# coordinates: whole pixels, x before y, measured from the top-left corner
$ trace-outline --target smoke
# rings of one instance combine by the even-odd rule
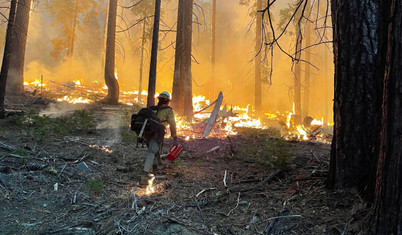
[[[105,146],[110,147],[114,145],[114,143],[117,143],[121,141],[120,127],[123,125],[121,117],[117,115],[111,114],[106,114],[101,118],[105,118],[97,125],[97,129],[102,130],[102,139],[100,144],[97,145],[101,146]]]
[[[193,60],[192,67],[194,95],[205,95],[211,100],[215,100],[221,90],[224,96],[224,103],[231,105],[245,106],[254,104],[254,70],[255,24],[252,24],[254,15],[250,13],[250,6],[241,6],[238,1],[217,1],[216,62],[216,73],[211,90],[211,1],[204,0],[196,2],[202,7],[206,22],[200,10],[193,9],[199,22],[193,24]],[[60,34],[60,29],[52,27],[52,21],[45,9],[39,3],[39,8],[32,15],[29,30],[26,58],[25,81],[33,81],[43,75],[45,82],[55,81],[60,82],[79,80],[86,85],[91,86],[97,83],[104,84],[104,69],[101,63],[102,49],[92,49],[91,44],[99,43],[103,36],[104,11],[98,16],[99,34],[92,37],[78,31],[73,58],[58,60],[49,55],[53,49],[51,40]],[[117,34],[116,65],[119,84],[122,91],[133,91],[139,88],[142,28],[143,24],[138,24],[127,31],[123,30],[137,22],[140,19],[129,10],[119,8],[118,31],[123,31]],[[268,53],[267,58],[273,69],[272,79],[267,74],[263,74],[263,111],[268,112],[280,112],[291,111],[293,106],[293,89],[294,75],[292,71],[292,60],[276,47],[273,62]],[[321,118],[327,112],[331,116],[332,108],[333,86],[333,68],[331,50],[324,45],[310,51],[312,62],[320,70],[312,69],[310,104],[311,116]],[[173,81],[175,37],[175,23],[177,19],[177,0],[162,2],[161,28],[158,61],[156,91],[160,92],[165,90],[171,92]],[[149,71],[151,40],[147,38],[145,48],[142,89],[146,91]],[[285,50],[292,51],[294,38],[289,34],[282,37],[280,42]],[[279,7],[274,9],[275,20],[279,21],[278,13],[282,7],[286,7],[289,1],[281,1]],[[152,18],[148,18],[148,32],[152,26]],[[121,5],[130,5],[128,0],[124,0]],[[113,134],[110,139],[115,139],[118,135]],[[265,57],[265,50],[261,51]]]

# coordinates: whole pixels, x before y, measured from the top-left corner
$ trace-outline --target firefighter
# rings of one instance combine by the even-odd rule
[[[141,178],[140,184],[144,185],[148,185],[148,181],[151,177],[150,175],[152,168],[157,167],[162,168],[163,166],[162,162],[161,162],[159,150],[160,150],[163,142],[163,138],[158,140],[158,136],[155,132],[149,139],[148,141],[148,153],[147,157],[145,161],[144,169],[144,173]],[[158,97],[158,103],[156,107],[154,107],[157,111],[156,115],[166,127],[167,123],[170,128],[171,137],[174,139],[173,145],[177,145],[177,141],[176,126],[175,117],[172,109],[169,105],[170,101],[170,94],[164,90]],[[156,165],[154,162],[156,157]]]

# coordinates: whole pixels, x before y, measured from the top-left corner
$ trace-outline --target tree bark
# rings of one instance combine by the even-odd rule
[[[154,99],[156,88],[156,76],[157,62],[158,48],[159,32],[160,10],[161,4],[161,0],[156,0],[155,5],[155,13],[154,20],[153,35],[152,42],[151,59],[150,63],[149,80],[148,88],[147,107],[149,107],[155,105],[155,97]]]
[[[26,46],[28,31],[31,4],[31,0],[19,0],[17,6],[15,22],[15,27],[14,31],[15,39],[11,47],[10,61],[10,65],[8,77],[7,88],[6,87],[7,94],[20,94],[24,93],[24,66]]]
[[[216,0],[212,0],[212,13],[211,32],[211,75],[210,86],[209,95],[210,99],[214,98],[215,96],[215,88],[214,84],[215,80],[215,74],[216,54]]]
[[[183,33],[184,35],[183,16],[184,12],[183,8],[183,4],[181,0],[179,0],[178,11],[176,40],[175,57],[174,75],[173,79],[172,94],[172,100],[171,104],[173,109],[180,115],[183,115],[184,105],[184,78],[182,70],[183,70],[182,65],[182,60],[184,48],[184,44],[183,42],[184,38]]]
[[[140,65],[139,80],[139,85],[138,92],[139,90],[138,97],[138,103],[141,103],[142,97],[142,85],[143,75],[144,57],[144,52],[145,44],[146,38],[145,40],[146,34],[145,36],[146,30],[146,19],[144,19],[143,30],[142,36],[141,53]]]
[[[402,63],[400,59],[402,52],[402,2],[394,0],[388,0],[380,2],[381,18],[382,20],[380,26],[387,30],[379,31],[388,35],[385,38],[387,42],[387,47],[380,48],[379,55],[385,55],[385,66],[383,77],[384,84],[382,108],[382,119],[380,139],[380,146],[377,175],[376,192],[374,224],[372,233],[377,234],[402,234],[402,147],[401,143],[402,139]]]
[[[310,90],[311,76],[311,65],[307,63],[305,63],[304,80],[304,89],[303,110],[303,118],[309,116],[309,104]],[[312,23],[307,20],[305,26],[306,24],[305,33],[305,47],[307,47],[311,45],[311,24]],[[304,51],[305,59],[307,62],[311,62],[310,50],[309,49],[305,49]],[[310,15],[311,11],[311,7],[310,3],[308,3],[305,11],[307,16]]]
[[[5,116],[5,106],[4,108],[5,95],[7,80],[8,72],[10,64],[10,58],[11,48],[13,41],[14,28],[15,20],[15,14],[16,10],[17,0],[12,0],[10,4],[10,9],[8,22],[6,34],[6,39],[3,58],[0,74],[0,117],[2,120]]]
[[[262,113],[262,95],[261,70],[262,38],[262,13],[258,11],[262,9],[262,0],[257,0],[257,11],[256,29],[255,54],[256,52],[255,63],[255,83],[254,81],[255,89],[255,93],[254,91],[255,99],[255,113],[257,117],[260,117]]]
[[[103,36],[102,49],[101,66],[102,69],[105,68],[106,46],[107,36],[107,32],[108,20],[109,10],[110,0],[106,0],[105,20],[104,25],[104,31]]]
[[[193,0],[184,0],[185,6],[185,14],[183,15],[184,29],[184,48],[182,64],[183,64],[185,78],[184,79],[184,104],[183,115],[188,118],[192,118],[193,114],[192,93],[192,74],[191,70],[192,38],[192,27],[193,5]]]
[[[357,185],[361,190],[367,187],[370,183],[368,179],[374,158],[372,151],[373,145],[372,141],[374,121],[374,104],[377,93],[375,87],[376,83],[375,76],[375,53],[377,46],[376,32],[377,28],[375,1],[367,0],[344,1],[340,0],[332,0],[332,9],[335,73],[334,90],[334,133],[331,151],[331,157],[328,181],[328,186],[332,188],[343,188]]]
[[[172,106],[179,115],[190,117],[193,115],[192,96],[192,85],[191,62],[192,33],[192,24],[193,0],[179,0],[178,17],[176,41],[175,68],[174,73],[172,93]]]
[[[69,40],[68,46],[67,57],[72,57],[74,52],[75,37],[75,33],[77,25],[78,17],[78,10],[79,4],[78,0],[75,0],[74,3],[74,16],[71,29],[71,37]]]
[[[301,62],[297,60],[294,61],[295,66],[294,83],[294,116],[295,114],[294,124],[297,125],[301,124],[302,107],[301,106]],[[296,48],[297,53],[296,54],[296,58],[300,59],[302,40],[301,35],[298,38]]]
[[[105,70],[105,83],[108,88],[108,92],[106,96],[103,101],[104,103],[113,104],[118,104],[119,94],[119,85],[117,80],[115,76],[115,44],[116,28],[117,6],[117,0],[110,0],[109,5],[109,15],[108,19],[107,38],[106,47]]]

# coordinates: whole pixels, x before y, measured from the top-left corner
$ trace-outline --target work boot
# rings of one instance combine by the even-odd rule
[[[149,180],[151,179],[150,173],[146,172],[143,172],[145,173],[141,176],[140,185],[147,185],[149,184]]]

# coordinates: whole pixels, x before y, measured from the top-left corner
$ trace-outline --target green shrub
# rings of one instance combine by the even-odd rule
[[[27,111],[25,116],[12,118],[9,120],[14,123],[21,128],[27,131],[27,133],[40,140],[50,135],[56,135],[79,134],[88,134],[96,130],[96,124],[94,116],[89,112],[85,110],[76,110],[72,115],[64,116],[53,118],[49,116],[45,115],[39,115],[33,110]]]
[[[30,155],[25,149],[21,148],[17,148],[13,150],[12,149],[12,154],[14,154],[20,156],[25,159],[25,158],[29,158],[30,156]]]
[[[102,193],[104,189],[103,187],[103,183],[94,179],[89,179],[89,180],[85,182],[86,187],[90,190],[90,192],[97,194],[101,193],[101,191]]]
[[[137,137],[136,133],[132,131],[128,131],[122,130],[120,133],[122,138],[122,142],[128,144],[132,143],[136,143],[137,139]]]
[[[248,161],[252,161],[260,164],[267,165],[274,167],[278,169],[284,169],[288,168],[290,163],[292,159],[292,156],[289,142],[283,139],[278,138],[274,138],[265,132],[260,130],[248,130],[244,132],[247,136],[248,134],[247,139],[251,139],[254,141],[250,144],[246,145],[241,145],[238,150],[239,150],[238,156],[243,160]]]

